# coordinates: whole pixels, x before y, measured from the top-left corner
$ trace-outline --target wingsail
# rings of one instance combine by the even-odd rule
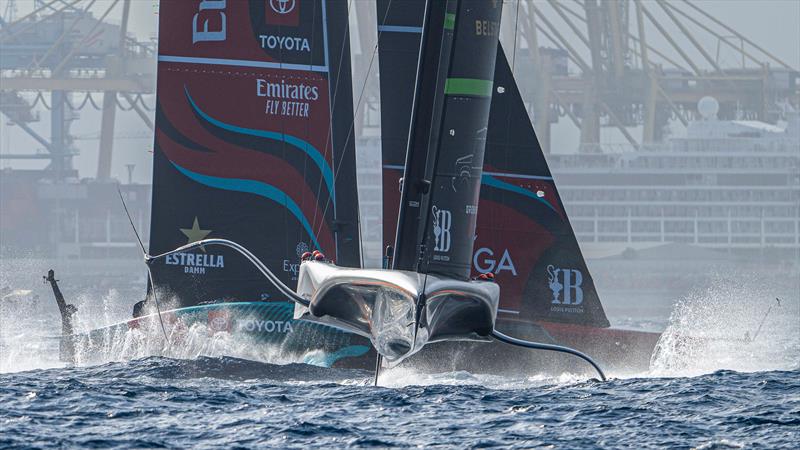
[[[421,350],[428,343],[459,340],[487,340],[494,330],[499,291],[497,284],[486,281],[469,280],[470,262],[490,106],[492,82],[502,3],[479,0],[462,0],[443,2],[426,2],[410,123],[394,259],[392,270],[344,269],[323,261],[304,261],[301,266],[296,314],[308,319],[322,322],[368,338],[379,354],[392,363],[397,363]],[[461,161],[469,161],[468,170],[453,171]]]
[[[428,26],[422,40],[405,164],[398,221],[393,268],[424,273],[435,273],[449,278],[469,280],[471,255],[476,219],[492,92],[494,67],[502,2],[486,2],[482,0],[463,0],[458,2],[447,2],[445,7],[430,8],[425,21],[435,25]]]
[[[157,110],[154,155],[153,192],[150,253],[157,254],[206,238],[229,238],[246,246],[290,286],[296,284],[299,255],[317,248],[347,267],[360,265],[354,147],[351,136],[353,114],[347,12],[347,3],[322,0],[266,1],[206,1],[160,3]],[[286,300],[240,257],[224,248],[208,248],[177,254],[152,264],[156,285],[168,287],[184,306],[217,301]]]
[[[413,97],[412,93],[415,85],[424,17],[424,2],[415,0],[409,1],[377,0],[379,72],[381,103],[382,187],[383,197],[383,231],[384,247],[394,245],[397,227],[397,219],[400,202],[400,190],[399,181],[403,176],[409,134]]]
[[[609,324],[564,208],[502,47],[498,44],[480,196],[475,243],[472,256],[472,274],[493,272],[501,288],[499,327],[506,320],[531,322],[544,321],[605,327]],[[378,22],[381,81],[381,114],[383,154],[384,236],[385,246],[395,242],[395,225],[400,199],[398,181],[402,175],[409,126],[407,118],[411,113],[410,99],[402,93],[413,90],[416,55],[420,44],[417,24],[423,19],[419,2],[392,2],[381,0],[379,4]]]

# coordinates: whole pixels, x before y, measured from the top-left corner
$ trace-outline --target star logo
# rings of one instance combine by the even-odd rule
[[[213,230],[200,229],[199,222],[197,216],[195,216],[192,228],[181,228],[180,231],[188,238],[187,245],[201,240],[208,236]]]

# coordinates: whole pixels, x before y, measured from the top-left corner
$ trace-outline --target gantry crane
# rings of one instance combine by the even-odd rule
[[[27,149],[0,155],[7,159],[49,159],[46,174],[55,180],[75,175],[72,164],[76,151],[70,131],[70,124],[77,116],[76,111],[90,105],[102,110],[97,179],[110,178],[115,116],[117,107],[135,110],[149,128],[153,128],[141,95],[154,92],[155,75],[152,70],[155,54],[153,44],[135,41],[127,32],[131,0],[113,0],[96,18],[91,9],[97,0],[49,0],[36,2],[34,10],[20,18],[14,17],[14,3],[8,3],[0,24],[0,112],[12,123],[20,127],[43,148],[44,152],[33,152]],[[39,119],[36,106],[41,106],[50,111],[50,134],[45,138],[30,125]],[[121,9],[121,25],[108,24],[107,19],[112,12],[119,11]],[[102,94],[101,106],[92,96]]]

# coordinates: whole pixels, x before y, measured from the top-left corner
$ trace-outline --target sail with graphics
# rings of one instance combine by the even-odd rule
[[[346,216],[356,217],[355,200],[343,205],[348,187],[354,191],[353,158],[348,135],[336,156],[338,124],[352,123],[352,106],[337,111],[338,82],[333,81],[329,30],[347,30],[345,4],[321,2],[262,2],[236,3],[228,12],[223,1],[200,11],[216,13],[222,27],[210,32],[207,19],[199,32],[195,22],[192,39],[162,40],[159,57],[159,127],[156,142],[158,176],[177,183],[172,186],[154,184],[154,203],[169,209],[154,212],[151,268],[172,274],[184,305],[249,301],[295,302],[293,328],[285,339],[304,342],[300,347],[307,349],[309,333],[301,328],[316,326],[367,338],[380,357],[396,364],[421,351],[428,343],[492,340],[518,346],[571,353],[597,365],[586,356],[572,349],[508,337],[495,329],[500,289],[490,278],[470,279],[482,184],[497,177],[515,177],[519,174],[492,172],[483,176],[485,152],[495,145],[492,114],[508,117],[516,111],[496,107],[495,96],[506,92],[497,82],[498,38],[502,2],[477,0],[429,1],[424,3],[421,36],[398,45],[419,45],[413,84],[411,101],[392,269],[380,271],[352,268],[358,226]],[[191,228],[178,228],[188,242],[175,250],[160,249],[156,230],[169,230],[178,216],[192,215],[198,209],[212,217],[203,227],[195,214]],[[366,355],[357,339],[332,352],[346,357]],[[196,190],[183,202],[159,202],[161,196],[181,193],[181,182]],[[247,23],[242,16],[249,16],[249,34],[228,33],[227,23]],[[295,289],[289,274],[295,273],[290,247],[296,241],[295,254],[301,261]],[[258,271],[222,262],[233,260],[232,248]],[[414,31],[415,25],[382,24],[390,33]],[[230,40],[236,44],[226,59],[214,45]],[[564,292],[580,292],[581,282],[570,286],[566,274]],[[517,151],[506,135],[498,147]],[[206,277],[206,260],[220,273]],[[341,60],[336,75],[350,75]],[[343,34],[340,55],[344,61],[347,36]],[[350,184],[336,183],[343,171]],[[333,264],[323,253],[331,254],[340,264]],[[227,93],[220,97],[210,86]],[[213,254],[218,245],[228,248]],[[406,49],[404,59],[414,51]]]
[[[150,253],[156,254],[206,238],[229,238],[247,247],[292,287],[296,281],[299,256],[317,248],[346,266],[360,266],[360,251],[353,139],[349,135],[353,116],[346,2],[321,0],[237,1],[162,2],[160,6],[160,31],[158,65],[158,99],[156,123]],[[175,295],[181,306],[223,301],[286,301],[242,258],[226,249],[208,247],[176,254],[152,265],[155,283]]]
[[[493,273],[502,289],[498,321],[508,318],[513,320],[566,322],[606,327],[608,323],[572,230],[502,47],[498,45],[487,137],[481,184],[474,252],[470,257],[474,274]],[[387,25],[379,26],[381,41],[380,51],[381,77],[384,210],[384,240],[387,246],[394,244],[395,234],[392,228],[399,206],[398,178],[402,176],[403,146],[407,139],[408,122],[402,120],[403,112],[410,113],[410,105],[397,84],[408,85],[412,71],[406,63],[414,59],[413,48],[419,45],[420,2],[403,2],[395,4],[387,0],[378,2],[379,8],[383,7]],[[458,174],[472,170],[469,161],[455,161],[453,183],[458,182]]]
[[[240,1],[207,0],[188,2],[168,1],[160,2],[160,29],[150,248],[144,259],[151,273],[147,302],[136,303],[133,319],[68,338],[78,349],[71,357],[73,363],[114,342],[124,342],[130,329],[148,329],[147,338],[162,341],[165,348],[186,340],[186,332],[198,325],[210,335],[228,333],[237,340],[286,358],[323,366],[374,367],[375,354],[366,339],[322,324],[293,320],[292,290],[297,280],[300,257],[311,250],[323,251],[343,266],[361,266],[352,121],[353,112],[346,2],[323,0],[264,0]],[[200,244],[209,240],[235,241],[248,250],[241,254],[230,247]]]
[[[495,73],[495,82],[498,89],[493,97],[477,227],[475,251],[473,258],[475,272],[493,272],[503,287],[500,317],[516,320],[558,322],[603,328],[609,325],[590,275],[518,89],[505,53],[500,48]]]
[[[474,24],[499,24],[502,3],[479,0],[425,2],[423,10],[422,29],[413,88],[404,92],[415,92],[408,116],[410,121],[403,176],[395,249],[390,270],[345,269],[323,262],[303,261],[297,291],[300,317],[330,324],[369,339],[380,355],[391,363],[398,363],[420,351],[429,343],[452,341],[488,341],[494,327],[499,289],[493,282],[470,280],[470,263],[492,90],[497,34],[475,28]],[[468,169],[455,172],[466,160]]]
[[[492,274],[501,288],[496,328],[513,334],[552,343],[564,343],[593,352],[598,351],[610,359],[636,354],[645,364],[658,335],[611,329],[533,127],[502,45],[498,44],[491,94],[491,109],[488,121],[475,233],[470,261],[473,275]],[[381,122],[382,132],[384,244],[391,247],[396,241],[395,224],[402,205],[398,180],[403,176],[405,152],[409,134],[409,122],[402,117],[412,113],[412,105],[404,93],[413,89],[415,50],[420,44],[423,0],[396,2],[388,0],[378,0],[379,57],[381,73]],[[452,170],[452,182],[457,183],[460,176],[473,170],[469,161],[455,161]],[[515,358],[506,351],[480,351],[481,359],[505,361]],[[476,24],[478,31],[492,33],[492,28]]]
[[[166,340],[180,324],[206,323],[211,333],[228,332],[278,345],[282,353],[325,366],[374,367],[375,354],[393,364],[437,354],[427,344],[444,344],[448,360],[499,368],[518,355],[497,347],[508,345],[570,353],[598,366],[580,351],[564,347],[552,324],[580,325],[594,330],[609,327],[498,39],[501,0],[378,1],[385,182],[385,223],[396,223],[396,231],[384,233],[395,245],[390,270],[362,269],[358,228],[347,2],[323,0],[215,1],[161,3],[153,196],[149,266],[156,317]],[[501,332],[521,324],[533,329],[534,343]],[[168,301],[167,332],[157,297]],[[113,327],[90,335],[89,341],[106,340]],[[138,318],[123,325],[138,328]],[[191,28],[172,26],[185,20]]]

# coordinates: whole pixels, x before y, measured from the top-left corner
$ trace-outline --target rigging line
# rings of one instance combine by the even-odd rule
[[[363,97],[372,69],[379,45],[382,32],[381,32],[379,28],[376,40],[365,77],[361,87],[361,89],[351,122],[345,143],[342,149],[346,149],[353,134],[355,121],[362,103]],[[329,196],[323,209],[322,220],[319,229],[321,232],[321,227],[324,222],[324,218],[331,201],[331,196]],[[380,25],[384,25],[393,0],[389,0],[388,6]],[[334,160],[334,168],[338,167],[343,160],[345,151],[343,151],[338,163],[338,165]],[[335,170],[333,183],[335,187],[336,180],[340,172]],[[330,128],[332,128],[332,124],[329,124]]]
[[[760,322],[758,327],[756,331],[752,337],[749,342],[754,342],[755,340],[758,336],[765,322],[773,307],[773,305],[770,305],[770,306]],[[776,297],[776,301],[778,306],[781,306],[781,302],[779,298]]]
[[[329,106],[329,118],[328,127],[323,154],[323,159],[327,160],[328,151],[332,144],[331,140],[333,124],[332,125],[333,112],[338,94],[338,91],[341,80],[341,70],[344,64],[342,61],[345,49],[345,44],[350,33],[349,13],[354,0],[350,0],[347,5],[348,17],[345,33],[343,34],[342,43],[340,47],[340,54],[338,59],[339,65],[337,69],[336,81],[332,97]],[[320,221],[319,230],[321,231],[322,225],[325,221],[325,215],[328,203],[335,194],[335,187],[336,179],[338,172],[334,157],[331,157],[334,163],[332,169],[334,172],[334,178],[331,188],[334,192],[330,192]],[[316,225],[318,207],[315,207],[314,215],[311,223],[312,231]],[[316,201],[318,201],[322,188],[323,181],[321,179],[317,187]],[[329,76],[328,80],[330,83],[330,61],[326,61]],[[323,21],[328,19],[324,16]]]
[[[310,121],[305,119],[305,140],[310,142]],[[306,179],[307,175],[309,161],[308,158],[303,158],[303,179]],[[314,60],[314,52],[308,52],[308,65],[312,67]],[[311,32],[311,43],[315,42],[316,32],[316,28],[312,23]],[[317,17],[317,6],[319,2],[314,1],[313,4],[312,17]],[[306,204],[306,190],[303,188],[301,195],[301,204]],[[318,198],[310,199],[314,207],[315,213],[318,206]],[[282,132],[285,132],[285,121],[281,121]],[[323,33],[323,45],[328,45],[325,41],[325,36]],[[288,217],[284,215],[284,221],[288,222]],[[322,180],[319,181],[318,188],[321,184]],[[286,229],[288,229],[288,224],[285,223]],[[321,19],[326,21],[326,16]],[[285,144],[281,144],[283,149]],[[326,60],[326,66],[329,64]],[[313,229],[313,220],[312,222],[312,231]],[[310,236],[310,241],[313,240]],[[324,8],[323,11],[327,11]]]
[[[160,325],[162,332],[164,336],[167,348],[171,347],[171,343],[165,329],[160,308],[157,292],[154,279],[150,265],[146,265],[147,272],[148,274],[148,278],[152,295],[155,303]]]
[[[519,1],[517,4],[517,16],[515,22],[515,33],[514,46],[512,50],[511,79],[509,83],[513,83],[515,92],[519,92],[519,88],[516,86],[516,82],[514,74],[514,66],[517,48],[517,42],[516,38],[519,21]],[[506,111],[506,118],[505,139],[502,143],[506,154],[508,154],[508,148],[510,140],[511,130],[511,114]],[[533,49],[529,49],[533,52],[539,52],[538,48]],[[541,66],[533,69],[536,71],[542,70]],[[497,76],[494,77],[494,82],[497,83]],[[530,115],[526,119],[531,122]],[[530,14],[534,14],[534,10],[531,10]],[[502,63],[507,64],[507,59]],[[497,73],[497,67],[495,70],[495,76]],[[538,146],[538,138],[536,138],[537,142],[536,142]],[[536,33],[535,29],[531,32]],[[488,140],[488,132],[487,134],[487,142]],[[484,145],[488,146],[488,142]]]
[[[146,250],[139,234],[135,226],[131,215],[128,209],[120,188],[119,184],[117,184],[117,191],[125,212],[146,262],[148,261],[149,255]],[[166,342],[167,346],[171,345],[163,321],[161,311],[152,274],[149,264],[147,264],[148,276],[150,283],[158,315],[160,326]]]
[[[516,7],[516,13],[514,29],[514,36],[512,54],[512,62],[511,67],[512,75],[514,74],[516,54],[517,48],[517,41],[519,20],[520,0],[517,0]],[[537,51],[539,49],[534,49]]]

